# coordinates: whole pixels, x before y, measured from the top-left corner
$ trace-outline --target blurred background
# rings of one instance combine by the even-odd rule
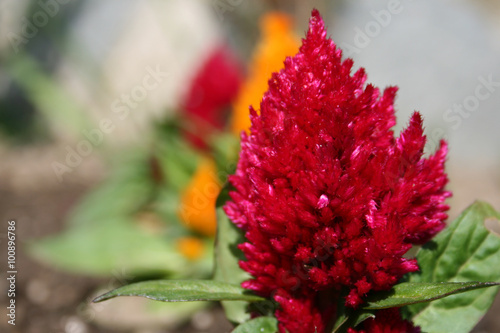
[[[29,333],[166,332],[229,332],[231,327],[217,306],[204,304],[185,308],[156,306],[139,299],[89,305],[89,301],[99,292],[127,282],[156,277],[204,277],[210,274],[213,231],[199,227],[195,214],[177,208],[196,199],[196,183],[221,185],[234,157],[222,150],[235,140],[224,135],[234,130],[235,111],[241,103],[248,106],[242,92],[256,76],[256,62],[267,68],[266,52],[277,57],[282,50],[264,45],[281,33],[303,38],[312,8],[318,8],[328,26],[328,33],[357,67],[365,67],[369,82],[381,88],[391,85],[400,86],[396,104],[399,132],[415,109],[423,113],[429,152],[433,151],[441,138],[448,139],[450,151],[447,167],[454,196],[449,200],[452,219],[476,199],[488,201],[500,211],[500,1],[384,0],[279,1],[249,0],[85,0],[0,0],[0,221],[0,257],[6,258],[6,221],[16,220],[17,242],[16,327],[0,320],[0,331]],[[500,298],[474,332],[500,332]],[[282,12],[280,19],[262,19],[270,13]],[[0,279],[0,290],[8,290],[5,278]],[[6,292],[0,293],[0,304],[8,302]],[[1,261],[0,270],[7,271],[5,260]],[[2,305],[0,315],[5,319],[6,311]]]

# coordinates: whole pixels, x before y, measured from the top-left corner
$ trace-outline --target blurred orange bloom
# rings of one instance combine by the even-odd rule
[[[283,62],[286,57],[295,55],[298,51],[299,45],[299,38],[292,32],[292,20],[288,15],[277,12],[272,12],[263,16],[261,20],[261,40],[255,50],[249,67],[247,79],[243,84],[233,106],[233,113],[230,126],[231,132],[238,135],[244,130],[248,132],[250,127],[249,106],[251,105],[258,111],[260,108],[260,102],[264,93],[268,87],[268,81],[271,77],[271,74],[278,71],[284,67]]]
[[[179,252],[187,258],[193,260],[199,259],[203,255],[204,251],[204,246],[203,242],[199,239],[195,237],[186,237],[177,239],[177,248]]]
[[[193,177],[181,196],[181,203],[179,211],[179,216],[182,222],[190,229],[203,235],[211,237],[215,235],[216,229],[216,220],[215,203],[218,195],[221,189],[221,185],[217,175],[217,169],[215,163],[211,158],[205,157],[201,161]]]

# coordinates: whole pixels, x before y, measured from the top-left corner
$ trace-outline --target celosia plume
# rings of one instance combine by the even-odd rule
[[[283,65],[283,59],[288,56],[292,56],[298,52],[299,44],[299,40],[292,31],[292,27],[291,18],[285,14],[277,12],[264,14],[260,24],[262,37],[260,42],[257,46],[250,63],[248,76],[238,94],[233,106],[233,112],[231,120],[231,131],[238,136],[243,130],[248,131],[250,127],[249,108],[250,105],[256,106],[259,104],[263,94],[267,89],[267,82],[272,73],[281,69]]]
[[[390,87],[381,92],[371,85],[365,85],[366,77],[364,68],[350,75],[353,64],[351,59],[341,60],[341,52],[327,36],[324,24],[318,12],[313,11],[309,29],[298,54],[285,60],[283,70],[273,74],[260,105],[260,114],[251,109],[251,132],[242,134],[241,151],[236,173],[229,179],[235,189],[224,208],[231,220],[244,231],[247,241],[239,246],[247,258],[239,265],[254,277],[243,283],[243,287],[254,290],[257,294],[275,299],[281,307],[276,311],[280,332],[323,332],[334,316],[336,300],[342,287],[347,289],[346,306],[357,308],[369,291],[390,289],[404,274],[418,270],[416,260],[403,257],[413,244],[425,243],[444,227],[448,207],[443,201],[451,194],[443,189],[448,180],[444,170],[447,148],[443,141],[437,152],[428,158],[422,157],[425,141],[420,114],[414,113],[407,127],[397,139],[391,129],[396,124],[393,105],[397,88]]]

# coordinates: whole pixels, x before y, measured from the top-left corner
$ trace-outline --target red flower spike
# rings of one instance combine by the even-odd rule
[[[235,188],[224,208],[230,219],[245,232],[246,240],[240,247],[247,259],[239,265],[254,277],[241,285],[265,297],[273,297],[282,307],[276,312],[281,332],[321,332],[332,320],[332,308],[336,298],[322,299],[323,294],[337,293],[342,287],[349,290],[345,305],[356,309],[369,291],[390,289],[404,274],[418,270],[416,260],[402,257],[413,245],[426,242],[445,226],[447,206],[443,202],[451,194],[443,189],[448,180],[444,170],[447,146],[444,142],[434,155],[426,159],[422,157],[425,141],[420,114],[415,113],[398,139],[390,129],[395,124],[394,103],[396,88],[386,88],[383,93],[371,85],[365,85],[366,76],[363,68],[351,75],[352,59],[341,60],[341,53],[332,40],[327,39],[324,24],[318,12],[313,10],[309,29],[298,54],[285,60],[283,69],[269,80],[269,89],[263,96],[260,115],[251,110],[252,131],[242,134],[240,158],[235,175],[229,178]]]
[[[282,308],[276,311],[276,315],[278,319],[283,318],[287,318],[286,322],[279,320],[278,328],[280,332],[292,332],[315,333],[324,331],[324,327],[321,316],[318,310],[313,304],[313,299],[310,297],[305,297],[301,299],[296,299],[291,296],[282,290],[274,297],[274,298]]]

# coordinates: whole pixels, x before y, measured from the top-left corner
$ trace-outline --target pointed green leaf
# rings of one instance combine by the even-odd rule
[[[374,312],[366,311],[357,311],[355,314],[350,317],[346,325],[345,324],[346,329],[349,328],[354,328],[360,324],[364,321],[370,318],[375,318],[376,316]]]
[[[244,300],[249,302],[262,301],[263,298],[251,294],[246,290],[236,285],[210,280],[155,280],[136,283],[124,286],[111,291],[96,298],[93,302],[99,302],[119,296],[140,296],[160,301],[171,302],[202,301],[212,301],[229,300],[233,301],[240,300]]]
[[[245,259],[243,253],[236,246],[244,241],[244,236],[241,230],[236,227],[228,218],[222,208],[222,207],[229,198],[230,185],[226,185],[222,190],[217,200],[217,232],[215,250],[215,261],[214,280],[219,281],[238,284],[250,278],[248,274],[240,268],[238,262]],[[234,323],[242,323],[246,321],[250,318],[246,310],[248,305],[246,302],[233,302],[229,303],[223,302],[222,304],[226,313],[227,319]]]
[[[236,327],[231,333],[276,333],[278,330],[277,326],[278,322],[276,318],[272,317],[259,317],[248,321]]]
[[[348,313],[342,312],[344,313],[340,313],[336,319],[333,329],[331,332],[334,333],[340,333],[345,331],[343,328],[346,324],[349,318],[347,314]]]
[[[336,325],[331,333],[346,333],[349,328],[354,328],[360,324],[364,321],[370,318],[375,318],[375,313],[371,311],[363,310],[359,310],[348,313],[350,314],[344,317],[341,321],[337,321]]]
[[[337,304],[336,317],[334,322],[329,323],[329,326],[326,327],[326,331],[331,330],[332,333],[340,333],[345,331],[343,328],[348,320],[352,313],[351,309],[346,308],[345,303],[345,297],[347,294],[345,287],[340,294],[337,300]]]
[[[467,291],[499,285],[499,283],[489,282],[484,283],[480,282],[457,282],[417,283],[401,283],[396,285],[388,291],[377,292],[369,296],[363,309],[374,310],[398,307],[419,303],[428,302]]]
[[[466,209],[459,218],[452,223],[442,232],[435,237],[433,241],[428,243],[418,252],[417,257],[421,272],[409,274],[409,282],[446,282],[491,281],[500,282],[500,238],[495,234],[490,232],[484,225],[486,219],[492,218],[500,221],[500,214],[489,205],[481,202],[476,202]],[[469,332],[490,307],[498,291],[498,287],[491,287],[450,296],[430,303],[415,304],[408,307],[408,311],[415,324],[421,326],[422,331],[431,333],[436,332]]]
[[[368,310],[360,309],[355,310],[351,308],[346,308],[345,303],[345,297],[348,291],[344,290],[338,298],[337,305],[337,317],[334,323],[327,327],[328,332],[335,333],[346,333],[349,328],[354,328],[366,319],[374,317],[373,311]]]

